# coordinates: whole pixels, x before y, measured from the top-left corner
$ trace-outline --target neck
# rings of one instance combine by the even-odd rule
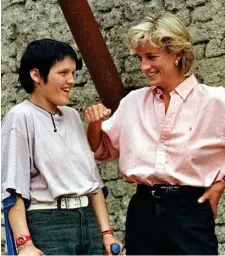
[[[57,112],[57,106],[54,105],[50,103],[45,101],[44,99],[38,98],[33,95],[31,95],[30,100],[30,102],[46,111],[50,113],[51,114],[56,114]]]

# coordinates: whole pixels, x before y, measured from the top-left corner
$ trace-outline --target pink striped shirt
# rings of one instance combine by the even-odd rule
[[[160,96],[162,92],[158,87],[149,87],[136,90],[128,94],[120,103],[119,107],[112,117],[102,123],[103,136],[103,140],[95,154],[96,159],[102,161],[111,161],[119,157],[120,172],[123,178],[129,182],[142,183],[147,185],[162,184],[201,186],[207,187],[216,181],[220,181],[225,174],[225,88],[221,87],[210,87],[199,83],[193,74],[173,90],[170,94],[171,98],[166,115],[164,103]]]

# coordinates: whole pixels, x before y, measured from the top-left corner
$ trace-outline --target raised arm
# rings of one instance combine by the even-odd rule
[[[103,104],[98,104],[90,107],[86,110],[85,111],[85,117],[89,124],[88,123],[88,127],[87,134],[89,143],[91,148],[93,152],[97,152],[96,151],[100,145],[100,144],[102,140],[102,131],[101,127],[102,125],[102,121],[108,119],[111,114],[111,110],[106,108]]]

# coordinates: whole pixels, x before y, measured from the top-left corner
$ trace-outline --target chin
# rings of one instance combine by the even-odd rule
[[[60,103],[59,101],[57,105],[60,106],[64,106],[68,104],[69,104],[69,99],[65,100],[61,100]]]
[[[161,82],[161,80],[159,79],[149,79],[149,82],[151,86],[159,86]]]
[[[156,86],[158,84],[156,82],[149,79],[149,82],[151,86]]]

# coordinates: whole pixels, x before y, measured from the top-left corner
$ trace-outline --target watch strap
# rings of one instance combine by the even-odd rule
[[[16,247],[18,248],[24,245],[29,241],[32,241],[32,239],[30,235],[22,235],[18,237],[17,237],[15,241],[16,243]]]
[[[113,230],[111,229],[109,229],[101,232],[102,236],[107,235],[108,234],[113,235]]]

